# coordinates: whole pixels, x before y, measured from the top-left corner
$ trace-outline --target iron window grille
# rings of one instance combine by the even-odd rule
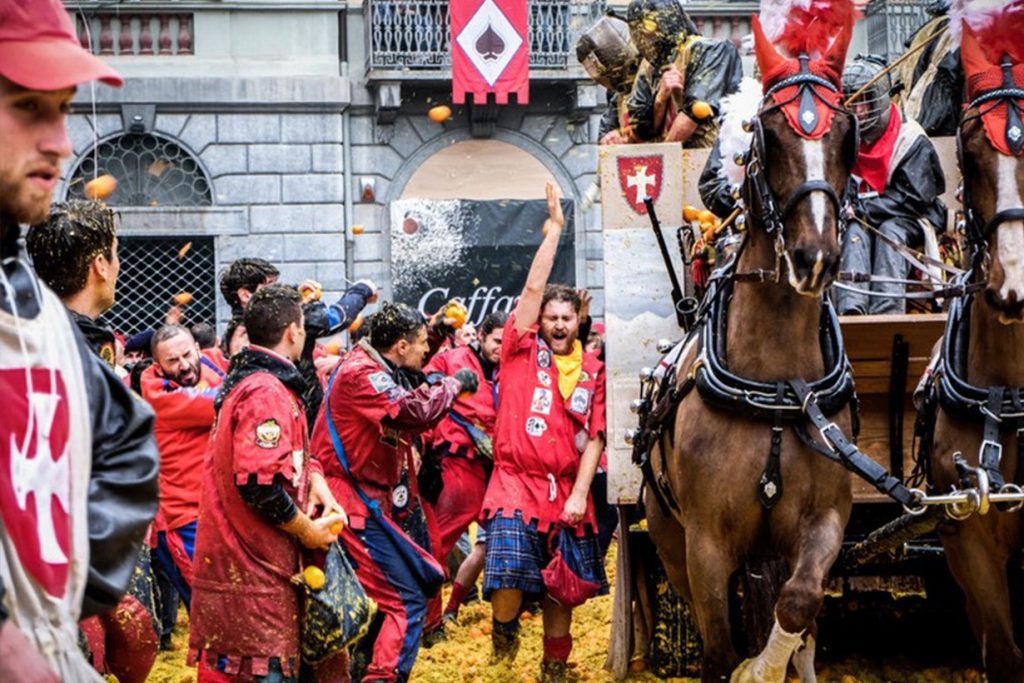
[[[906,50],[906,41],[930,18],[926,10],[927,0],[871,0],[866,9],[866,15],[869,53],[881,55],[891,61]]]
[[[216,272],[214,237],[134,237],[126,236],[119,238],[119,254],[121,265],[117,288],[117,302],[102,318],[116,330],[127,335],[161,326],[178,293],[192,294],[192,302],[183,307],[183,325],[190,326],[199,322],[215,323]]]

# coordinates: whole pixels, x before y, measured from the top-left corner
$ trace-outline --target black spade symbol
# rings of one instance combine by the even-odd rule
[[[497,32],[496,33],[489,23],[486,29],[477,40],[475,46],[478,53],[484,60],[497,60],[504,51],[506,47],[504,42]]]

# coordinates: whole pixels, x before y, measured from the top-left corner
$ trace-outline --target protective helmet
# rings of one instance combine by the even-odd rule
[[[577,58],[592,79],[610,91],[628,91],[631,87],[639,65],[639,54],[636,48],[630,41],[630,34],[628,25],[620,19],[605,15],[579,37],[576,47]]]
[[[656,69],[660,69],[670,63],[679,44],[690,35],[698,33],[696,27],[681,6],[679,0],[631,0],[626,14],[633,42],[637,47],[641,55],[645,59]]]
[[[879,79],[857,98],[850,106],[857,115],[861,135],[864,140],[870,142],[878,138],[889,124],[891,109],[891,93],[893,85],[890,74],[888,74]],[[886,66],[885,59],[872,55],[859,55],[844,70],[842,78],[843,97],[848,98],[857,92],[878,76]]]

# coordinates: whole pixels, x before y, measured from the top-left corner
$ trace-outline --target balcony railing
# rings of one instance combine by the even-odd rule
[[[881,55],[891,60],[905,51],[905,41],[930,18],[925,9],[928,2],[924,0],[872,0],[868,5],[866,12],[868,48],[871,53]]]
[[[83,47],[98,55],[127,56],[167,56],[192,55],[194,42],[194,22],[192,12],[172,12],[140,13],[116,10],[110,11],[85,10],[74,13],[79,40]]]
[[[368,30],[367,69],[371,72],[418,72],[426,77],[451,68],[449,0],[364,0],[364,15]],[[537,70],[564,70],[576,66],[575,45],[578,36],[604,13],[605,0],[528,0],[528,35],[530,68]]]

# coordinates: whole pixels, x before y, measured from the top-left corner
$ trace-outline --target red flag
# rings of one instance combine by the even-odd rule
[[[527,0],[452,0],[451,5],[453,103],[463,104],[467,93],[471,94],[475,103],[482,104],[486,102],[488,93],[495,93],[497,104],[508,104],[508,93],[515,93],[519,104],[528,103],[529,58],[527,24]]]

